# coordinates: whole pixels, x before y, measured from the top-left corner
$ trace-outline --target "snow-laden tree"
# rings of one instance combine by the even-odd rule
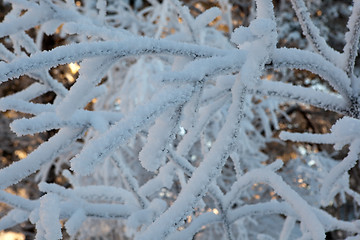
[[[325,234],[335,230],[344,231],[352,240],[360,236],[360,221],[335,218],[325,211],[326,207],[349,198],[358,206],[360,202],[360,195],[350,187],[348,171],[356,166],[360,149],[360,133],[359,108],[360,80],[354,71],[360,32],[360,1],[354,1],[348,23],[342,53],[330,47],[311,17],[304,0],[290,1],[307,41],[300,40],[300,34],[280,24],[290,13],[281,0],[275,12],[272,0],[242,1],[239,5],[249,12],[246,21],[235,21],[232,4],[226,0],[220,0],[212,7],[203,9],[174,0],[154,1],[109,1],[11,0],[11,9],[0,24],[0,83],[25,75],[33,79],[33,83],[20,91],[0,98],[0,109],[26,113],[30,117],[14,120],[9,127],[19,136],[54,130],[55,134],[26,157],[0,170],[0,201],[14,208],[0,220],[0,229],[6,229],[28,220],[36,226],[36,239],[63,239],[64,229],[72,239],[88,239],[95,236],[110,238],[109,232],[122,239],[325,239]],[[283,109],[295,102],[338,113],[340,117],[327,134],[282,132],[279,139],[274,137],[273,131],[279,129],[278,118],[287,114]],[[285,166],[281,160],[271,162],[265,149],[267,143],[282,140],[322,144],[333,144],[336,150],[348,147],[347,157],[338,162],[325,152],[309,154],[300,159],[290,160]],[[331,91],[323,91],[290,83],[287,77],[266,77],[291,69],[305,70],[319,77],[331,87]],[[39,199],[31,200],[6,192],[7,188],[27,179],[33,173],[37,173],[38,188],[44,194]],[[73,85],[69,88],[55,78],[50,69],[76,62],[80,64],[80,71]],[[67,43],[43,52],[43,37],[57,33]],[[68,187],[44,181],[53,165],[56,174],[63,175],[69,183]],[[31,100],[52,91],[56,97],[52,103],[42,104]],[[291,181],[301,173],[308,185],[302,189]],[[299,40],[296,48],[278,47],[294,38]]]

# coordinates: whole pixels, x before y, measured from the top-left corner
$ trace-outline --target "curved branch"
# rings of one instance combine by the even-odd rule
[[[254,215],[262,215],[260,216],[275,214],[283,214],[297,217],[290,205],[285,202],[268,202],[266,203],[261,203],[243,206],[239,208],[233,210],[229,212],[228,216],[229,224],[233,223],[239,219],[243,217]],[[180,239],[191,239],[195,234],[201,230],[203,226],[219,222],[223,221],[222,220],[221,216],[215,214],[211,212],[207,212],[202,214],[193,220],[189,226],[185,229],[181,231],[178,231],[170,235],[169,239],[173,240]]]
[[[300,101],[302,103],[322,108],[322,109],[327,110],[334,111],[346,115],[351,115],[347,102],[341,97],[336,95],[318,91],[310,88],[306,88],[301,86],[295,86],[291,84],[287,83],[270,81],[262,81],[260,86],[253,89],[249,89],[250,93],[263,96],[270,96],[282,98],[290,100]]]
[[[0,190],[0,201],[9,205],[15,208],[30,212],[36,208],[39,207],[40,203],[39,200],[31,200],[15,195],[9,193],[4,191]]]
[[[138,239],[155,239],[164,238],[173,231],[180,222],[185,218],[195,205],[207,191],[210,184],[220,172],[231,150],[235,145],[240,123],[245,115],[243,111],[246,89],[240,81],[237,81],[233,90],[233,104],[230,106],[229,115],[225,124],[221,130],[216,141],[210,151],[205,157],[205,159],[195,171],[188,183],[187,187],[182,190],[174,204],[140,235],[139,234]]]
[[[68,63],[81,61],[86,58],[90,58],[104,56],[114,56],[118,58],[130,56],[153,54],[166,54],[195,57],[210,57],[220,55],[225,55],[227,51],[209,47],[200,46],[193,44],[181,43],[162,39],[160,40],[152,39],[144,37],[140,37],[136,38],[132,38],[128,40],[119,42],[114,41],[72,44],[58,47],[50,51],[44,51],[33,55],[29,57],[18,58],[10,63],[0,63],[0,83],[5,81],[8,79],[18,77],[29,72],[44,68],[49,68]]]
[[[350,80],[344,71],[339,68],[319,55],[308,51],[296,49],[282,48],[280,49],[276,49],[272,57],[273,64],[275,68],[279,68],[284,67],[288,68],[306,70],[318,75],[324,79],[349,102],[351,101],[349,99],[352,91],[350,87]]]
[[[115,112],[97,111],[89,111],[80,109],[76,111],[69,119],[63,120],[58,117],[55,112],[45,112],[38,115],[29,119],[25,118],[14,120],[10,125],[11,128],[18,136],[48,131],[54,129],[58,129],[66,127],[73,128],[87,128],[90,126],[96,128],[100,125],[110,126],[121,120],[124,116],[120,113]]]
[[[121,172],[121,174],[124,180],[132,193],[136,198],[137,202],[138,202],[140,207],[143,209],[148,207],[149,203],[148,199],[144,196],[142,196],[139,192],[139,185],[137,180],[131,173],[131,172],[126,164],[123,160],[122,157],[120,157],[118,153],[114,153],[113,155],[112,153],[112,159]]]
[[[20,99],[16,99],[15,97],[9,96],[11,97],[0,98],[0,111],[3,111],[12,110],[24,113],[32,114],[36,115],[41,113],[44,112],[50,112],[55,110],[54,106],[51,104],[42,104],[25,101]]]
[[[275,214],[282,214],[293,217],[297,219],[298,216],[289,204],[285,202],[268,202],[264,203],[260,203],[256,204],[248,205],[232,210],[228,216],[229,218],[229,222],[233,223],[239,219],[251,215],[262,215],[260,216]],[[207,212],[195,218],[187,228],[181,231],[177,231],[169,236],[169,239],[173,240],[182,239],[190,239],[197,233],[201,230],[203,226],[219,222],[222,220],[220,215],[217,215],[211,212]],[[312,208],[314,212],[324,226],[325,231],[329,231],[340,230],[347,231],[353,233],[359,233],[360,231],[358,227],[360,221],[350,222],[339,220],[333,217],[325,211],[316,208]]]
[[[53,16],[54,12],[53,12],[49,9],[44,10],[44,8],[39,6],[33,8],[29,10],[23,15],[20,17],[13,19],[6,19],[2,22],[0,24],[0,38],[22,31],[24,31],[41,24],[54,18]]]
[[[121,144],[125,142],[132,137],[139,131],[150,124],[157,117],[163,112],[169,108],[182,104],[190,98],[193,87],[187,86],[180,88],[164,88],[145,105],[140,106],[137,108],[130,114],[121,121],[119,122],[98,138],[91,141],[85,146],[79,155],[72,159],[71,163],[71,168],[81,175],[88,175],[94,170],[95,166],[108,156]]]
[[[355,59],[358,53],[358,46],[360,34],[360,2],[358,1],[354,1],[354,4],[351,16],[349,18],[347,26],[348,26],[349,30],[345,35],[346,45],[345,43],[344,50],[344,68],[343,68],[349,77],[350,78],[354,81],[355,81],[353,74],[354,67],[355,63]],[[352,86],[355,87],[355,86],[359,87],[359,83],[352,82]]]
[[[197,82],[201,79],[205,79],[210,78],[215,76],[228,74],[239,71],[244,63],[246,59],[246,52],[242,50],[236,50],[228,54],[223,56],[217,57],[206,58],[195,60],[190,63],[182,70],[178,72],[169,72],[164,74],[163,77],[162,82],[169,83],[190,83]]]
[[[303,32],[307,39],[316,51],[329,61],[338,66],[339,64],[339,59],[341,59],[341,54],[329,46],[328,45],[323,37],[320,36],[320,32],[318,28],[314,25],[310,17],[310,14],[303,0],[291,0],[294,9],[301,25]]]
[[[76,130],[67,128],[63,128],[47,142],[42,144],[35,150],[24,159],[13,163],[10,166],[0,169],[0,189],[4,189],[16,183],[40,169],[42,165],[53,160],[55,158],[66,148],[70,145],[77,139],[83,135],[85,129],[78,129]]]
[[[257,169],[251,171],[240,177],[238,181],[234,183],[230,191],[226,194],[225,199],[225,204],[229,207],[234,199],[236,199],[239,191],[252,184],[258,182],[264,182],[271,186],[275,191],[279,195],[287,202],[291,205],[292,208],[300,218],[305,225],[307,229],[311,232],[312,239],[325,239],[325,230],[319,219],[314,212],[310,205],[282,179],[282,177],[271,171],[267,169]]]
[[[323,185],[320,191],[320,193],[322,200],[322,205],[326,206],[330,201],[331,191],[333,187],[340,178],[352,168],[355,166],[359,158],[360,139],[355,139],[351,144],[349,148],[349,152],[347,156],[340,162],[330,170],[330,171],[324,179],[323,181]]]

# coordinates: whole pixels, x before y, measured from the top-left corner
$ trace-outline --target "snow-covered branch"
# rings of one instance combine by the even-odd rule
[[[358,163],[360,144],[357,134],[360,130],[357,68],[356,63],[359,38],[359,3],[355,2],[350,15],[343,54],[331,48],[315,25],[303,0],[291,0],[295,13],[283,6],[276,8],[271,0],[258,0],[249,5],[221,0],[218,4],[171,0],[142,2],[93,0],[79,1],[46,0],[42,1],[14,0],[0,25],[0,85],[8,87],[19,83],[20,87],[6,90],[0,98],[0,110],[8,115],[24,114],[10,123],[10,129],[19,136],[39,134],[52,135],[28,155],[21,155],[22,159],[0,169],[0,201],[12,208],[0,221],[0,230],[10,228],[28,220],[36,226],[36,239],[64,239],[62,226],[73,239],[86,239],[98,235],[107,238],[106,228],[126,239],[254,239],[324,239],[329,232],[339,230],[351,236],[360,236],[359,221],[336,218],[319,208],[352,200],[357,207],[360,203],[358,190],[350,186],[352,179],[350,172]],[[295,119],[293,112],[307,108],[310,113],[302,114],[310,124],[314,108],[333,113],[333,119],[339,119],[327,133],[327,124],[319,130],[312,126],[297,134],[288,122]],[[315,51],[304,50],[300,45],[289,47],[283,37],[284,19],[293,19],[297,15],[303,32]],[[11,193],[6,190],[30,179],[33,173],[40,192],[34,201]],[[335,161],[328,152],[322,150],[319,144],[333,144],[335,151],[348,151],[343,160]],[[317,80],[321,86],[331,86],[329,90],[314,89],[311,80]],[[49,47],[43,39],[56,37],[61,40]],[[252,227],[258,221],[265,230]],[[243,13],[229,17],[237,9]],[[280,153],[278,145],[288,149]],[[301,158],[288,160],[287,155]],[[47,178],[55,174],[62,178]],[[293,102],[300,103],[296,110]]]

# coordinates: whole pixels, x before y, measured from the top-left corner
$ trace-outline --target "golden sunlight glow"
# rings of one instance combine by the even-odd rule
[[[229,27],[227,25],[223,24],[219,24],[216,29],[220,31],[222,31],[226,33],[229,33]]]
[[[268,74],[266,77],[267,80],[271,80],[273,78],[273,74]]]
[[[68,64],[68,65],[72,74],[75,74],[79,71],[80,67],[77,63],[72,63]]]
[[[209,23],[209,26],[214,26],[217,22],[221,20],[221,16],[217,16],[213,21]]]
[[[218,209],[215,208],[211,211],[215,214],[218,215],[219,213]]]
[[[23,159],[27,157],[27,153],[25,151],[21,150],[17,150],[16,149],[15,154],[19,159]]]
[[[21,197],[28,199],[29,197],[27,190],[24,188],[20,188],[15,190],[10,187],[8,188],[6,188],[5,191],[11,194],[20,196]]]
[[[195,3],[194,7],[198,9],[202,12],[204,12],[206,10],[202,4],[200,3]]]
[[[21,233],[11,232],[7,232],[1,231],[0,234],[0,240],[25,240],[25,235]]]
[[[56,29],[55,33],[58,34],[60,33],[62,28],[64,24],[62,24]]]
[[[71,74],[67,72],[66,74],[65,72],[65,77],[69,83],[73,83],[75,80],[74,76]]]

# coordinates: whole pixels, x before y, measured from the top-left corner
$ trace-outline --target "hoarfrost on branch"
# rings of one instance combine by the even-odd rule
[[[231,1],[221,0],[209,9],[199,9],[189,3],[176,0],[153,1],[104,1],[17,0],[9,2],[11,9],[0,24],[0,84],[27,75],[34,82],[21,91],[0,97],[0,111],[10,110],[27,114],[25,118],[15,120],[10,124],[11,130],[19,136],[57,130],[55,134],[26,157],[0,170],[0,201],[13,208],[0,219],[0,229],[7,229],[28,220],[36,226],[36,239],[63,239],[62,225],[72,239],[85,239],[98,235],[108,236],[109,229],[121,237],[140,240],[163,239],[325,239],[326,233],[336,230],[346,232],[350,239],[360,236],[360,220],[335,218],[325,211],[326,207],[350,197],[359,209],[360,195],[350,187],[349,171],[359,166],[360,142],[360,80],[354,70],[360,35],[360,2],[355,1],[350,14],[342,53],[330,47],[312,18],[305,0],[292,0],[291,4],[306,38],[307,49],[279,47],[284,37],[284,27],[276,16],[284,10],[285,1],[273,1],[280,5],[274,8],[272,0],[256,0],[249,8],[248,24],[234,27]],[[327,134],[283,131],[277,139],[273,133],[279,129],[279,116],[289,117],[282,109],[295,104],[301,104],[335,112],[341,116]],[[284,165],[281,160],[271,161],[264,150],[269,142],[284,140],[320,144],[333,144],[336,151],[348,146],[347,156],[338,162],[324,152],[303,155],[307,164],[294,159]],[[331,90],[323,91],[293,83],[284,77],[266,79],[276,72],[288,73],[292,69],[305,70],[321,78]],[[9,193],[6,189],[28,178],[35,173],[39,189],[43,194],[40,198],[31,200]],[[66,86],[51,73],[51,69],[77,62],[80,69],[74,84]],[[42,50],[43,37],[58,34],[67,43],[47,51]],[[65,177],[69,186],[46,182],[51,166],[55,166],[57,174]],[[307,176],[307,189],[300,189],[290,181],[300,174]],[[55,94],[53,102],[45,104],[31,100],[50,92]],[[263,191],[258,202],[254,188],[260,184]],[[254,225],[264,224],[265,232]],[[293,32],[291,36],[301,36]]]

